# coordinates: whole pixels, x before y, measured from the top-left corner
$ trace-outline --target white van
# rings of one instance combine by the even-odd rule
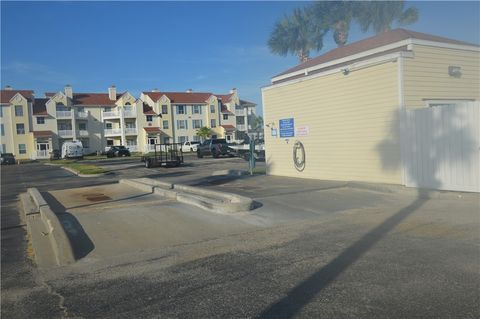
[[[63,142],[61,156],[63,159],[68,158],[83,158],[83,146],[81,142],[82,141],[69,141],[64,143]]]

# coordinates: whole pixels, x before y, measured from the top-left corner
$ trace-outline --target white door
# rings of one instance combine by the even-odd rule
[[[48,157],[49,153],[49,144],[47,143],[37,143],[36,147],[37,149],[37,158],[44,158]]]
[[[447,190],[480,192],[480,102],[467,102],[454,105],[445,105],[406,111],[404,139],[405,179],[406,186]]]

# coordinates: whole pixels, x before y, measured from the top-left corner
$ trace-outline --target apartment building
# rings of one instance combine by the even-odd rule
[[[139,100],[128,92],[117,93],[115,85],[110,87],[103,93],[74,92],[73,87],[67,84],[63,91],[45,93],[45,98],[35,98],[32,90],[2,90],[1,118],[2,130],[2,152],[12,152],[19,158],[43,159],[49,157],[52,150],[59,150],[65,141],[81,140],[86,154],[101,152],[112,145],[125,145],[132,151],[147,153],[153,151],[154,144],[191,141],[198,141],[197,130],[205,126],[211,128],[212,137],[224,137],[231,142],[243,139],[248,132],[249,116],[254,115],[255,104],[240,100],[235,89],[231,90],[229,94],[217,94],[188,91],[184,92],[161,92],[157,90],[142,93]]]
[[[225,138],[231,142],[243,140],[248,133],[249,125],[255,115],[255,104],[238,99],[237,89],[233,89],[227,94],[215,94],[208,92],[194,92],[190,90],[183,92],[160,92],[156,90],[142,93],[140,97],[144,104],[144,109],[152,114],[143,113],[148,126],[144,128],[149,131],[148,144],[153,144],[157,141],[182,143],[188,141],[200,141],[196,133],[198,129],[205,126],[211,128],[212,138]]]
[[[5,90],[1,90],[0,107],[0,145],[2,153],[13,153],[19,159],[25,159],[30,157],[30,154],[33,150],[32,135],[31,130],[32,126],[30,110],[34,99],[34,94],[33,90],[15,90],[6,86]]]

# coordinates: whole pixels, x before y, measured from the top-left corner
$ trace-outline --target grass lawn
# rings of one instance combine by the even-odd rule
[[[76,171],[80,174],[96,174],[105,173],[106,171],[102,168],[95,165],[89,164],[84,164],[76,162],[74,163],[68,163],[62,166],[64,166],[70,168]]]

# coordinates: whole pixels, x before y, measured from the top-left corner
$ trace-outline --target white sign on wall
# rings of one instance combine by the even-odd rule
[[[295,136],[308,136],[309,132],[309,127],[307,126],[298,126],[294,129],[296,129]]]

